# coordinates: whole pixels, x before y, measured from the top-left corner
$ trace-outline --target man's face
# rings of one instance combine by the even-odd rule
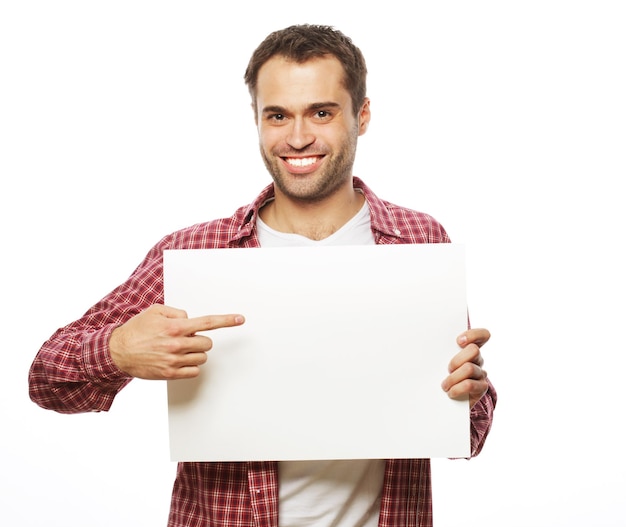
[[[358,118],[354,116],[350,94],[343,86],[343,68],[337,59],[331,56],[314,59],[300,64],[278,56],[271,59],[261,67],[258,77],[256,99],[256,119],[260,142],[260,150],[267,168],[274,180],[277,191],[294,200],[312,202],[321,201],[346,185],[350,186],[358,136],[365,132],[369,119],[369,101],[365,102],[359,112]]]

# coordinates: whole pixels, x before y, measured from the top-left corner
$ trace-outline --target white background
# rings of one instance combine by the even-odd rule
[[[361,139],[355,172],[385,199],[431,213],[468,252],[468,294],[473,325],[489,327],[494,337],[484,350],[486,364],[500,397],[491,435],[481,456],[470,461],[435,460],[433,470],[436,526],[624,526],[626,482],[623,383],[626,367],[624,337],[624,195],[626,128],[626,18],[620,1],[430,2],[290,2],[44,1],[14,0],[0,3],[0,146],[2,255],[2,353],[0,509],[8,525],[76,527],[165,526],[175,466],[168,459],[165,383],[135,381],[121,393],[109,414],[63,416],[37,408],[27,397],[27,370],[37,350],[56,328],[74,320],[130,273],[162,235],[186,225],[226,215],[251,200],[270,181],[260,160],[243,72],[253,48],[273,29],[300,22],[333,24],[352,37],[368,59],[373,117],[369,132]]]

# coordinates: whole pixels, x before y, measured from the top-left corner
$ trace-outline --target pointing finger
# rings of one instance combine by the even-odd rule
[[[242,325],[245,321],[245,318],[239,314],[226,314],[222,315],[208,315],[189,319],[192,334],[198,331],[203,331],[212,330],[220,328],[231,327]]]

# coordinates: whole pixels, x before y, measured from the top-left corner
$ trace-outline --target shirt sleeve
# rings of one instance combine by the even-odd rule
[[[471,453],[472,457],[478,455],[482,449],[486,440],[488,434],[490,430],[493,419],[493,414],[497,400],[497,393],[489,380],[489,387],[487,391],[483,396],[472,408],[470,412],[471,442]]]
[[[163,303],[162,248],[157,244],[125,283],[115,289],[87,311],[81,318],[56,331],[43,345],[35,357],[29,372],[29,394],[32,400],[41,407],[63,413],[74,413],[109,410],[116,395],[132,378],[117,368],[110,355],[109,348],[110,336],[113,330],[154,303]]]

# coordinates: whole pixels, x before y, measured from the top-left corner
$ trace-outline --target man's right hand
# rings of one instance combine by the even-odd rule
[[[213,342],[209,337],[195,334],[197,332],[241,325],[244,321],[244,316],[234,314],[205,316],[189,319],[185,311],[156,303],[135,316],[112,332],[109,344],[110,353],[113,361],[119,369],[131,376],[146,379],[172,380],[197,377],[200,371],[199,366],[207,362],[206,352],[212,348]]]

